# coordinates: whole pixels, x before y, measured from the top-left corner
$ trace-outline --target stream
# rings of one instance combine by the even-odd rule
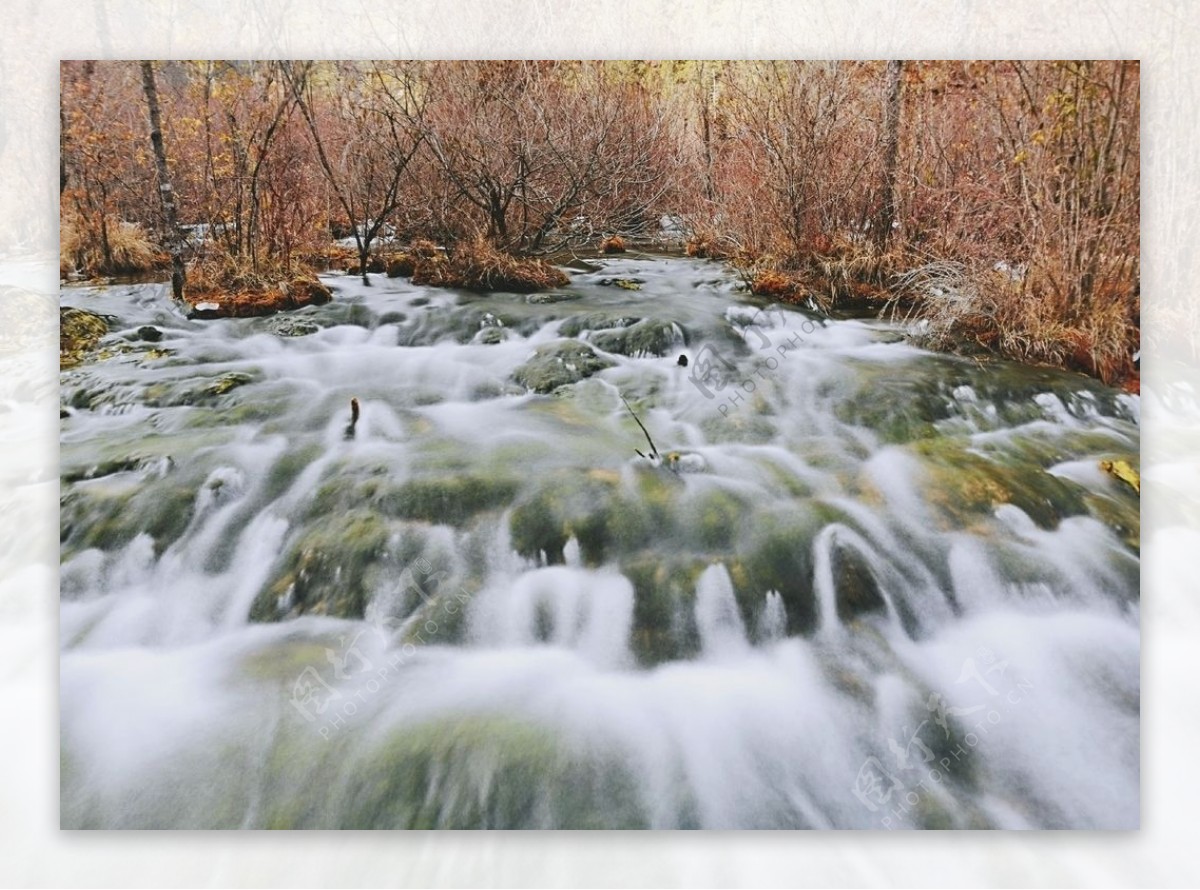
[[[1139,460],[1139,400],[1076,374],[923,352],[886,321],[830,318],[750,298],[737,276],[714,262],[629,255],[570,270],[571,284],[549,295],[474,294],[414,286],[405,278],[323,275],[334,302],[264,319],[187,320],[162,284],[63,287],[62,302],[109,318],[99,355],[61,374],[61,824],[70,828],[1134,828],[1139,824],[1139,495],[1100,467],[1101,460]]]

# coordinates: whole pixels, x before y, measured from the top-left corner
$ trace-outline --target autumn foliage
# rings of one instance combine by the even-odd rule
[[[840,308],[872,308],[912,322],[926,343],[937,348],[987,351],[1081,370],[1111,381],[1130,379],[1140,331],[1139,68],[1135,62],[574,62],[570,61],[316,62],[198,61],[157,64],[164,136],[190,260],[198,283],[249,294],[330,267],[370,276],[375,270],[447,287],[520,290],[560,286],[563,274],[541,258],[569,252],[615,253],[633,243],[667,242],[695,257],[733,262],[755,294]],[[63,62],[61,206],[64,274],[115,275],[161,270],[169,234],[164,232],[136,62]]]

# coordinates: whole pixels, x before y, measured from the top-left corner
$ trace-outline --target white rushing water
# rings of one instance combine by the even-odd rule
[[[61,637],[62,824],[66,827],[262,827],[1133,828],[1139,813],[1138,496],[1098,464],[1139,455],[1138,402],[1076,375],[925,354],[879,322],[828,319],[749,303],[735,277],[699,260],[625,257],[574,275],[558,301],[509,294],[481,297],[413,286],[403,279],[330,277],[335,302],[271,319],[187,321],[158,284],[64,289],[62,302],[110,317],[104,357],[63,373]],[[592,348],[538,359],[569,335]],[[621,396],[649,430],[663,461],[640,458],[651,449]],[[362,406],[353,437],[346,436],[351,396]]]

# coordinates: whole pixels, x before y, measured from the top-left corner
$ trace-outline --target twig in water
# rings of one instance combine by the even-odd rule
[[[351,419],[344,432],[344,438],[348,440],[355,438],[355,430],[360,414],[360,408],[358,400],[355,396],[350,399],[351,415]]]
[[[652,456],[661,461],[661,457],[649,433],[623,395],[619,394],[622,401],[644,434],[650,446]],[[640,450],[634,449],[637,454],[645,459],[646,457]]]

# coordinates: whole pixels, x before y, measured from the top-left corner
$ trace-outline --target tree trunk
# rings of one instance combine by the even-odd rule
[[[152,63],[144,60],[141,64],[143,86],[147,103],[151,127],[150,137],[158,170],[159,190],[165,223],[167,244],[172,258],[172,287],[174,299],[182,301],[185,282],[185,272],[182,254],[182,240],[179,232],[174,195],[163,141],[160,111]]]
[[[67,129],[64,105],[60,94],[60,198],[65,190],[69,179],[66,156],[67,156]]]
[[[896,183],[900,110],[902,60],[888,60],[885,81],[883,163],[880,184],[882,202],[874,233],[875,244],[881,251],[887,248],[896,216]]]

